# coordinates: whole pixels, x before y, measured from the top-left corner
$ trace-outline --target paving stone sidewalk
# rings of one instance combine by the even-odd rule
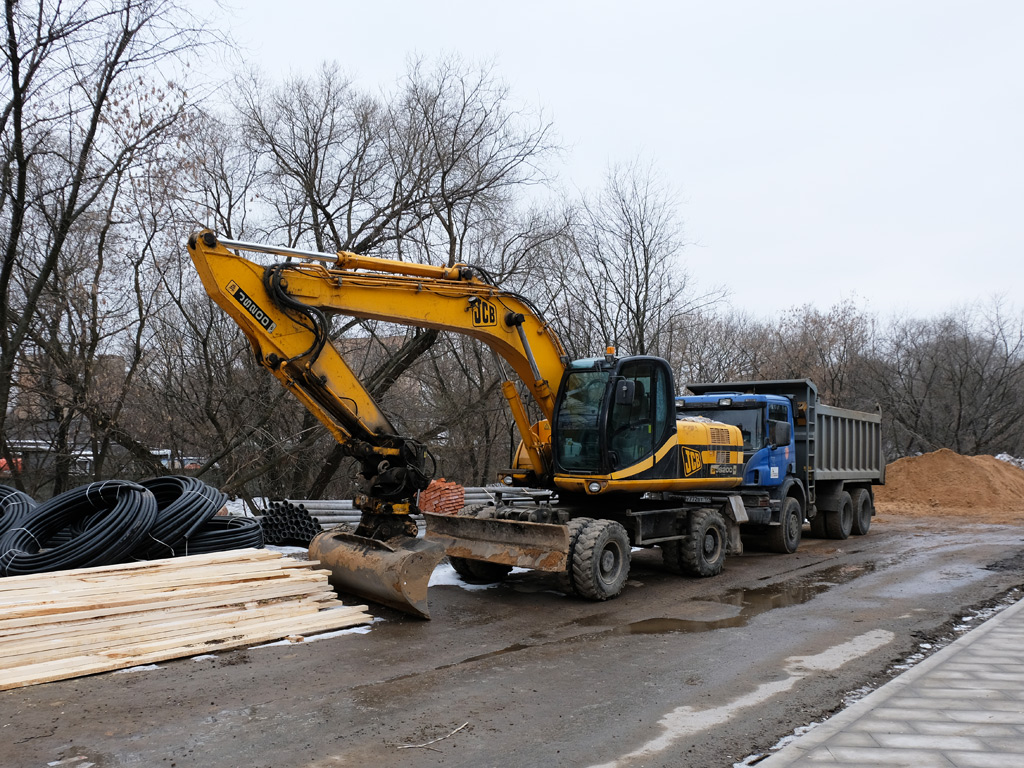
[[[902,766],[909,768],[1024,768],[1024,599],[997,614],[956,641],[757,764],[758,768],[823,765],[866,768]]]

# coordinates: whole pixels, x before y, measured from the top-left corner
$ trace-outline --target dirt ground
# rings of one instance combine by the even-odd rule
[[[686,766],[724,768],[769,749],[781,738],[836,711],[850,695],[888,680],[909,659],[920,658],[972,623],[977,611],[1018,596],[1024,580],[1024,529],[955,519],[882,516],[867,535],[844,541],[806,539],[796,554],[782,557],[751,546],[715,579],[683,579],[664,570],[657,550],[637,552],[625,594],[612,602],[594,603],[565,598],[548,575],[516,573],[501,585],[473,590],[451,584],[430,587],[432,622],[414,621],[381,608],[370,631],[306,644],[256,648],[168,662],[150,670],[87,677],[0,693],[0,763],[4,768],[170,766],[174,768],[320,768],[324,766]]]
[[[469,588],[442,565],[430,590],[431,622],[417,621],[374,606],[378,619],[367,632],[302,644],[254,648],[162,663],[155,669],[92,676],[0,693],[0,767],[151,768],[261,768],[519,766],[724,768],[751,764],[796,729],[820,721],[983,620],[992,610],[1021,598],[1024,578],[1024,511],[1009,498],[1024,471],[983,461],[965,481],[959,474],[966,462],[939,453],[893,463],[869,534],[842,541],[806,538],[793,556],[770,553],[753,541],[713,579],[688,579],[667,572],[656,549],[637,551],[624,595],[603,604],[571,599],[558,592],[554,577],[533,572],[515,573],[500,585]],[[906,494],[915,482],[927,486],[927,503],[909,503]]]

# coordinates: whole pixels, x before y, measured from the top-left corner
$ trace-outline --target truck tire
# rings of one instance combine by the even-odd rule
[[[809,537],[822,539],[827,538],[827,534],[825,526],[825,512],[819,510],[814,518],[810,522],[810,526]]]
[[[449,561],[454,569],[465,582],[472,584],[483,584],[501,582],[511,571],[513,566],[504,564],[481,561],[449,556]]]
[[[567,595],[575,594],[573,574],[573,565],[577,543],[583,531],[593,520],[589,518],[573,518],[567,523],[569,542],[566,570],[558,574],[557,589]]]
[[[769,528],[767,544],[772,551],[784,554],[791,554],[797,551],[801,540],[804,519],[803,510],[798,499],[791,496],[783,499],[780,514],[780,525]]]
[[[871,518],[874,513],[870,492],[863,488],[857,488],[852,491],[851,496],[853,514],[852,517],[852,534],[858,536],[867,534],[871,523]]]
[[[850,536],[852,530],[854,513],[851,495],[844,491],[840,496],[839,507],[838,511],[825,512],[825,524],[826,534],[829,539],[844,540]]]
[[[630,546],[627,533],[621,524],[608,520],[591,520],[581,532],[573,554],[573,584],[576,594],[587,599],[601,601],[616,597],[623,590],[628,576],[630,564]]]
[[[700,577],[711,577],[719,574],[723,570],[727,549],[727,533],[725,521],[717,510],[698,509],[689,516],[687,537],[677,542],[680,571],[685,574]]]

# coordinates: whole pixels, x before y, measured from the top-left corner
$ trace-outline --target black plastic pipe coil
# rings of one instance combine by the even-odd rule
[[[236,516],[213,517],[204,523],[200,529],[183,544],[175,548],[175,556],[198,554],[205,554],[213,552],[251,547],[256,548],[264,547],[262,528],[259,521],[255,519]]]
[[[265,546],[260,522],[252,518],[216,516],[228,499],[224,493],[194,478],[171,476],[135,483],[118,480],[98,482],[76,488],[39,504],[22,492],[0,484],[0,576],[21,575],[147,559],[209,553],[230,549]]]
[[[206,522],[215,516],[228,499],[227,495],[195,478],[171,476],[144,481],[140,484],[149,489],[157,499],[159,511],[157,520],[141,545],[133,552],[133,556],[142,559],[151,559],[174,556],[177,551],[187,547],[187,543]]]
[[[94,483],[67,491],[37,506],[0,537],[0,574],[13,576],[121,562],[137,547],[156,521],[158,509],[155,496],[143,486],[127,481],[110,480]],[[88,516],[89,520],[83,531],[73,538],[49,549],[43,549],[43,544],[59,531]]]
[[[35,501],[28,494],[5,485],[0,485],[0,535],[15,525],[29,513],[36,505]]]

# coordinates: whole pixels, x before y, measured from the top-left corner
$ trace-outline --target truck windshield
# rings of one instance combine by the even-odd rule
[[[759,449],[764,446],[763,412],[762,408],[724,408],[711,406],[706,408],[692,408],[688,407],[680,412],[680,416],[687,417],[699,416],[738,427],[742,433],[745,452]]]
[[[598,472],[601,467],[601,459],[599,435],[601,410],[609,378],[610,371],[590,371],[571,372],[565,379],[560,403],[557,413],[553,446],[557,465],[566,470]]]

